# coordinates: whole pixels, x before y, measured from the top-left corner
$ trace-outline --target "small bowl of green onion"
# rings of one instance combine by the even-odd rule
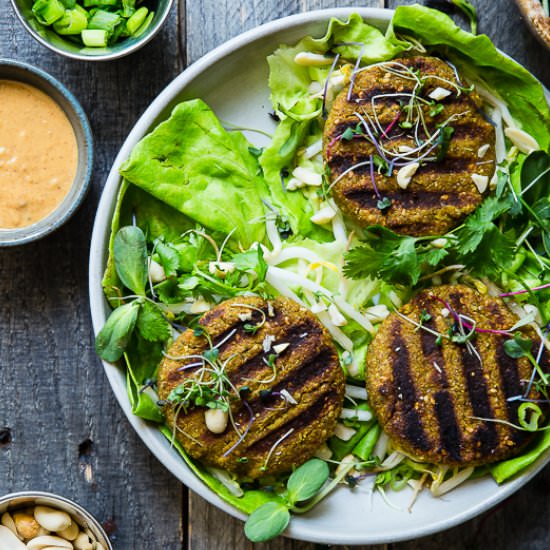
[[[35,39],[55,52],[71,58],[83,60],[110,60],[130,54],[151,40],[159,30],[169,13],[173,0],[12,0],[13,7],[22,23]]]

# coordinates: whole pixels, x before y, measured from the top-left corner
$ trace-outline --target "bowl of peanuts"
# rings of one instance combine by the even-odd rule
[[[0,550],[113,550],[111,543],[102,527],[92,515],[79,505],[68,499],[51,493],[41,492],[19,492],[0,497]]]

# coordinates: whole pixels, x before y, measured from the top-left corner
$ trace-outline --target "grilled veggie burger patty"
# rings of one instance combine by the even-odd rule
[[[501,299],[483,295],[463,285],[450,285],[423,290],[397,313],[390,314],[385,320],[369,348],[367,359],[367,385],[370,401],[381,424],[396,446],[420,461],[453,465],[479,465],[504,459],[516,454],[530,439],[533,434],[501,423],[479,420],[479,418],[507,421],[517,426],[519,401],[508,401],[511,396],[524,395],[533,368],[526,358],[514,359],[506,354],[503,343],[511,337],[492,333],[477,332],[471,342],[475,352],[467,345],[442,338],[440,342],[432,331],[445,335],[460,333],[454,315],[459,314],[473,320],[480,329],[509,330],[518,320]],[[533,387],[528,397],[534,399],[541,397]],[[541,365],[548,367],[548,353],[541,359]],[[410,321],[422,324],[423,328],[416,327]]]
[[[334,199],[343,212],[361,226],[383,225],[399,233],[414,235],[442,234],[459,225],[479,204],[495,169],[495,131],[480,112],[481,100],[475,91],[465,91],[450,65],[435,57],[418,56],[381,63],[357,72],[350,96],[348,85],[335,99],[324,129],[324,158],[330,170]]]
[[[287,298],[278,298],[270,302],[258,297],[239,297],[225,301],[205,314],[198,323],[202,330],[187,330],[174,343],[160,367],[158,379],[159,396],[166,401],[165,411],[168,422],[174,429],[175,436],[192,458],[251,479],[288,471],[306,461],[333,432],[342,408],[345,381],[336,350],[327,331],[309,311]],[[212,433],[205,421],[206,406],[196,406],[196,401],[179,402],[174,396],[176,388],[192,387],[193,379],[211,380],[213,367],[222,369],[228,381],[224,383],[232,419],[221,433]],[[211,362],[206,369],[201,367],[205,353]]]

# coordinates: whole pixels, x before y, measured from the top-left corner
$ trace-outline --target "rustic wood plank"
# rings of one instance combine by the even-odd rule
[[[0,251],[0,427],[10,427],[11,442],[0,446],[0,494],[20,490],[48,490],[62,494],[81,503],[111,528],[117,549],[152,547],[176,549],[182,547],[183,531],[181,513],[186,492],[145,448],[124,417],[93,350],[93,338],[89,315],[87,271],[91,227],[99,195],[112,161],[124,139],[140,114],[157,94],[183,68],[177,50],[168,46],[177,43],[177,6],[157,39],[129,58],[107,63],[71,61],[51,52],[32,39],[15,17],[8,0],[0,0],[0,55],[26,61],[43,68],[63,82],[80,100],[90,119],[95,137],[95,170],[90,192],[83,206],[71,221],[55,234],[37,243]]]

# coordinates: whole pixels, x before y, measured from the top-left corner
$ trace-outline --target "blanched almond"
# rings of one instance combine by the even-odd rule
[[[23,542],[7,527],[3,525],[0,525],[0,550],[26,550],[27,548]]]
[[[46,530],[55,532],[65,530],[71,525],[72,521],[70,515],[63,511],[44,506],[36,506],[34,510],[34,516],[37,522]]]
[[[74,541],[74,550],[94,550],[94,543],[86,533],[80,533]]]
[[[34,538],[27,543],[27,550],[44,550],[47,548],[66,549],[71,550],[74,548],[72,543],[62,538],[57,536],[48,535],[46,536],[41,536]]]
[[[63,530],[57,532],[57,536],[58,535],[67,540],[72,541],[76,539],[79,533],[79,529],[78,525],[74,522],[72,522],[70,526]]]
[[[483,158],[489,150],[490,146],[489,144],[485,144],[480,147],[479,148],[477,154],[478,158]]]
[[[17,532],[23,539],[31,539],[38,536],[40,533],[40,526],[36,519],[32,515],[22,512],[14,512],[13,518]]]
[[[220,409],[210,409],[210,408],[205,411],[204,416],[207,429],[211,432],[216,434],[220,434],[224,432],[227,426],[228,422],[228,413]]]
[[[1,520],[1,524],[9,529],[15,534],[17,535],[17,530],[12,516],[7,512],[6,512],[2,515]]]
[[[310,221],[318,225],[322,225],[331,222],[336,215],[335,210],[329,206],[327,206],[317,211],[312,217],[311,215]]]

